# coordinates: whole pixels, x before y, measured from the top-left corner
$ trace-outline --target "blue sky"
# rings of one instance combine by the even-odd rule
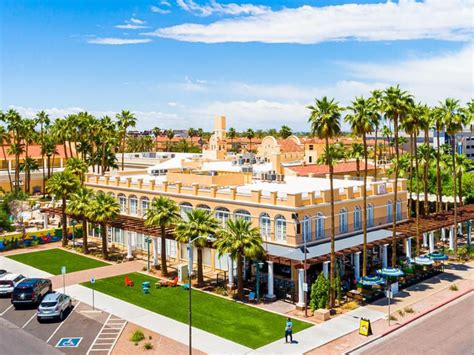
[[[342,0],[285,1],[253,0],[246,1],[172,0],[135,1],[113,0],[2,0],[0,11],[2,45],[0,106],[3,110],[13,106],[29,117],[42,108],[55,117],[85,109],[97,115],[110,114],[122,109],[133,110],[139,119],[139,127],[185,128],[190,126],[211,129],[213,115],[227,115],[229,125],[239,129],[280,127],[284,123],[296,130],[307,130],[307,112],[305,106],[316,97],[328,95],[347,105],[355,95],[367,95],[371,90],[399,83],[423,101],[432,104],[449,95],[467,101],[473,93],[472,0],[432,0],[368,1]]]

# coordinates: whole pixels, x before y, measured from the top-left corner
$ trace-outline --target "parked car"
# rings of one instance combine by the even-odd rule
[[[15,308],[22,305],[36,305],[40,303],[44,296],[48,293],[52,291],[52,285],[51,280],[47,279],[39,278],[28,278],[20,282],[13,290],[11,302]]]
[[[25,279],[24,275],[13,273],[7,273],[0,276],[0,296],[7,295],[11,295],[14,289],[14,287],[18,285],[21,281]]]
[[[49,319],[59,318],[60,321],[62,321],[66,312],[72,307],[72,302],[71,298],[67,295],[60,293],[54,292],[46,295],[41,302],[37,310],[37,319],[40,323],[42,320]]]

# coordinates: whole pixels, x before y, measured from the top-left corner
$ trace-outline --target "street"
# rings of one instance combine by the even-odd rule
[[[437,310],[430,314],[425,316],[383,338],[356,351],[355,354],[374,355],[382,354],[387,355],[395,355],[428,354],[432,355],[439,354],[461,355],[474,354],[474,340],[472,336],[474,333],[474,295],[471,291],[471,293]]]

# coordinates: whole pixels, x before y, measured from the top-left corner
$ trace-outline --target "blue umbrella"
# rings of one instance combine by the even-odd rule
[[[377,270],[376,273],[381,276],[388,277],[395,277],[402,276],[405,274],[400,269],[396,268],[384,268]]]
[[[366,277],[362,277],[359,281],[360,284],[364,286],[375,286],[385,284],[385,280],[382,278],[378,276],[364,276]]]
[[[449,259],[448,255],[445,254],[440,252],[434,252],[429,254],[428,253],[427,257],[432,260],[438,261],[439,260],[447,260]]]
[[[431,265],[434,263],[433,260],[428,257],[429,256],[423,255],[425,256],[415,257],[414,260],[415,264],[424,266]]]

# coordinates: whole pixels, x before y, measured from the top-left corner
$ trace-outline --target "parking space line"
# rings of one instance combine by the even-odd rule
[[[47,340],[46,343],[49,343],[50,341],[53,337],[67,320],[69,319],[73,312],[75,312],[75,311],[81,302],[80,300],[74,307],[72,311],[68,314],[68,317],[59,324],[59,325]]]
[[[24,329],[36,316],[36,311],[32,316],[21,328]]]
[[[2,316],[8,312],[13,306],[14,305],[10,305],[4,312],[0,313],[0,316]]]
[[[104,323],[101,329],[98,333],[96,337],[92,343],[87,353],[88,354],[89,354],[91,350],[94,346],[95,345],[97,340],[102,332],[106,326],[107,323],[110,319],[112,315],[110,313],[107,319]]]

